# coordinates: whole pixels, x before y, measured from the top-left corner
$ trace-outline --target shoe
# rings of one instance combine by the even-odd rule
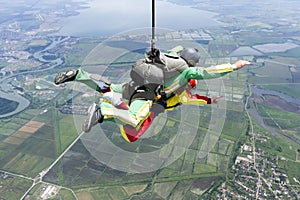
[[[71,69],[67,70],[67,71],[63,73],[59,73],[55,78],[54,83],[57,85],[70,81],[73,81],[75,78],[77,74],[77,70]]]
[[[103,115],[101,113],[99,106],[95,103],[94,103],[89,107],[88,111],[88,115],[82,126],[82,130],[85,132],[89,132],[93,126],[97,124],[98,123],[102,123],[103,121]]]

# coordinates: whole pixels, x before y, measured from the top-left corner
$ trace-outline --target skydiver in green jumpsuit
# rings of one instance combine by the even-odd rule
[[[117,93],[117,99],[126,98],[131,100],[130,105],[128,110],[122,107],[126,107],[120,99],[119,103],[100,102],[100,105],[93,103],[88,110],[88,115],[82,127],[84,132],[89,132],[93,126],[104,121],[114,121],[119,124],[123,125],[127,124],[138,128],[149,115],[154,102],[157,101],[156,96],[157,94],[153,87],[146,88],[146,93],[150,93],[154,97],[149,98],[146,94],[142,99],[139,93],[135,99],[133,94],[128,94],[128,86],[131,83],[119,84],[111,84],[109,81],[97,78],[80,69],[78,70],[70,70],[62,74],[59,74],[56,78],[55,83],[58,84],[69,81],[77,81],[85,84],[101,93],[112,92]],[[174,68],[170,67],[170,72],[165,81],[163,89],[165,94],[164,98],[167,99],[180,90],[185,87],[190,79],[200,80],[217,78],[242,68],[250,63],[242,60],[236,62],[235,64],[223,64],[206,68],[200,67],[196,67],[200,57],[198,51],[192,48],[186,48],[181,52],[179,57],[174,58],[165,54],[161,55],[163,61],[166,66],[176,66],[175,71]]]

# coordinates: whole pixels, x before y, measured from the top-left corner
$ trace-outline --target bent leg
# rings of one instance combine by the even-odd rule
[[[122,136],[125,140],[129,142],[133,142],[135,141],[143,135],[150,126],[152,123],[155,117],[155,115],[152,111],[149,116],[145,119],[138,129],[132,127],[128,125],[120,125],[120,131]]]
[[[114,121],[119,124],[123,125],[128,124],[134,127],[138,127],[148,116],[152,105],[152,101],[138,100],[136,100],[131,103],[129,110],[118,109],[111,104],[104,102],[100,104],[100,108],[101,112],[104,117],[104,121]]]
[[[57,85],[59,85],[63,83],[74,81],[80,82],[101,93],[104,93],[110,91],[110,81],[106,78],[96,74],[90,74],[87,72],[81,69],[76,70],[72,69],[68,69],[66,72],[60,73],[55,77],[54,82]]]
[[[137,100],[133,101],[129,109],[130,110],[119,109],[114,106],[111,104],[106,102],[102,102],[99,106],[94,103],[90,106],[88,113],[88,115],[84,122],[82,126],[83,131],[85,132],[89,132],[93,126],[104,121],[112,121],[117,123],[121,125],[129,125],[133,127],[134,128],[139,128],[140,124],[141,126],[145,120],[150,114],[150,110],[152,105],[152,101],[140,100]]]
[[[111,92],[107,92],[103,94],[103,99],[110,103],[114,106],[120,109],[129,110],[129,109],[128,105],[124,102],[122,98],[122,94],[121,93],[117,93],[112,91]]]
[[[75,78],[75,81],[80,82],[99,92],[104,93],[109,91],[109,85],[101,81],[99,81],[92,79],[90,74],[87,72],[81,69],[78,69],[77,72],[77,74]]]

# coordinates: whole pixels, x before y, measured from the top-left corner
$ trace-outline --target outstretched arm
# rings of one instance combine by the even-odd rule
[[[179,95],[176,95],[168,99],[167,98],[166,104],[167,102],[167,106],[166,110],[171,110],[175,107],[179,106],[180,105],[193,105],[210,104],[214,104],[218,103],[218,100],[223,97],[222,96],[218,96],[216,97],[210,98],[206,96],[202,96],[198,94],[191,94],[189,91],[185,90]]]
[[[183,51],[184,48],[180,45],[178,46],[177,46],[173,48],[170,50],[169,49],[167,53],[170,54],[177,55],[182,51]]]
[[[250,64],[250,62],[242,60],[240,60],[233,64],[225,64],[213,66],[207,68],[199,67],[189,68],[183,72],[184,77],[188,80],[193,79],[201,80],[206,79],[211,79],[220,77],[225,75],[236,70],[238,70],[249,64]]]
[[[211,104],[217,104],[220,98],[223,98],[223,96],[217,96],[212,98],[211,99]]]
[[[204,96],[197,94],[192,94],[190,90],[186,90],[179,95],[181,104],[191,104],[195,105],[202,104],[217,104],[220,98],[224,97],[222,96],[218,96],[210,98],[211,97]]]
[[[164,89],[167,95],[171,94],[175,92],[187,83],[189,80],[194,79],[198,80],[211,79],[217,78],[225,75],[236,70],[238,70],[249,64],[250,64],[250,62],[242,60],[240,60],[233,64],[226,64],[214,66],[206,68],[200,67],[190,67],[184,70],[183,72],[173,79],[167,80],[165,83],[165,87]]]
[[[237,71],[238,70],[242,68],[247,65],[252,64],[248,61],[242,60],[240,60],[235,63]]]

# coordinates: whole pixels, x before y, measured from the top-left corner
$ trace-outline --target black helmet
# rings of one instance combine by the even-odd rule
[[[182,52],[180,53],[180,57],[184,59],[190,67],[195,67],[198,62],[199,62],[200,56],[198,49],[194,48],[184,48]]]

